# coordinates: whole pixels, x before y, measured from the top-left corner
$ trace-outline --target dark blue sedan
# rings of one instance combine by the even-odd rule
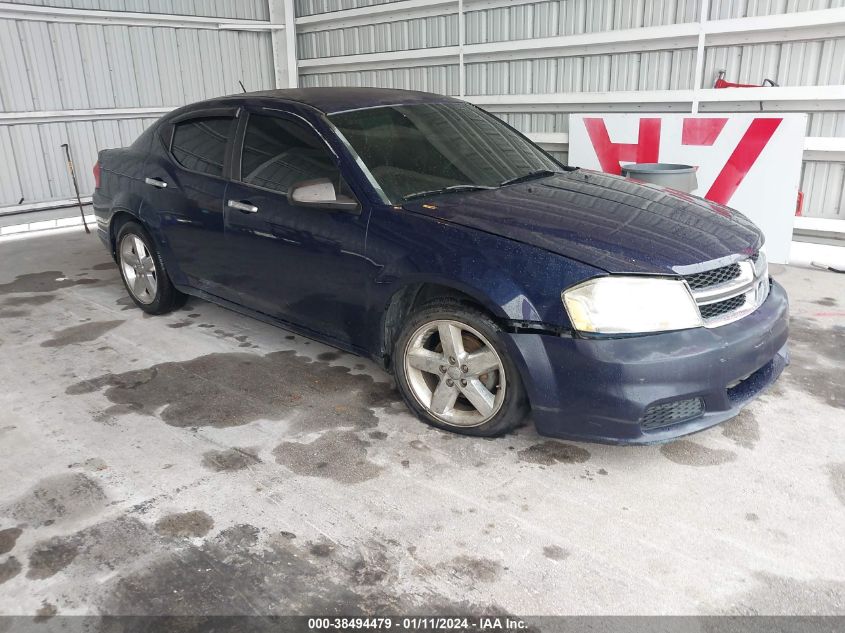
[[[376,360],[392,373],[407,404],[425,423],[470,435],[493,436],[518,426],[529,412],[540,434],[617,443],[657,443],[728,420],[778,377],[787,361],[788,300],[781,286],[769,278],[761,231],[738,212],[691,195],[561,164],[514,129],[473,105],[441,95],[385,89],[315,88],[241,94],[193,104],[161,117],[131,147],[100,152],[94,201],[100,236],[118,263],[128,292],[138,307],[151,314],[167,313],[191,294]]]

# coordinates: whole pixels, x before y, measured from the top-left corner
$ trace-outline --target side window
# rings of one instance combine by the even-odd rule
[[[206,117],[179,122],[175,125],[171,147],[171,152],[179,164],[188,169],[216,176],[222,176],[225,152],[227,141],[234,119],[230,117]]]
[[[322,139],[307,126],[284,118],[251,114],[247,124],[243,145],[241,165],[241,180],[245,183],[287,194],[290,186],[301,181],[327,177],[334,183],[337,191],[345,190],[334,158]]]

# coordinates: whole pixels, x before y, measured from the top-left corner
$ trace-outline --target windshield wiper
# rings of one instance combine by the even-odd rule
[[[497,187],[486,186],[482,185],[464,184],[458,184],[439,189],[416,192],[405,195],[402,199],[406,201],[415,198],[439,194],[470,191],[496,189]]]
[[[549,176],[556,174],[558,172],[546,169],[540,169],[542,170],[537,170],[524,175],[509,179],[501,182],[498,186],[505,186]]]

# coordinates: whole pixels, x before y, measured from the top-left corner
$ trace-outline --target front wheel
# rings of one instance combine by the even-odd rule
[[[407,404],[423,421],[443,429],[474,436],[495,436],[516,427],[522,422],[527,408],[525,394],[519,375],[502,342],[503,331],[489,316],[473,307],[456,301],[440,300],[428,304],[412,315],[396,341],[394,352],[394,366],[398,386]]]

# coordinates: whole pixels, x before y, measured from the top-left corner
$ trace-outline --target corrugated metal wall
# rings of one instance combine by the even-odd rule
[[[417,89],[481,99],[495,95],[689,90],[695,88],[695,39],[660,50],[590,53],[539,53],[510,59],[467,57],[462,72],[456,55],[432,59],[431,51],[479,46],[495,47],[500,43],[698,22],[704,1],[709,20],[722,20],[845,7],[845,0],[479,0],[463,0],[464,33],[461,38],[457,0],[430,8],[423,3],[399,0],[294,0],[297,16],[327,20],[298,28],[295,49],[301,63],[299,78],[301,86],[379,86]],[[164,23],[133,26],[0,18],[0,151],[6,159],[0,167],[0,206],[69,198],[73,194],[58,145],[71,142],[86,194],[93,187],[88,168],[98,149],[127,144],[158,115],[157,111],[215,95],[238,92],[241,79],[249,90],[269,88],[275,84],[272,37],[269,31],[217,30],[213,28],[175,28]],[[845,85],[845,37],[813,40],[706,46],[703,62],[702,87],[711,86],[719,69],[732,81],[756,84],[769,77],[782,86]],[[123,11],[158,16],[197,16],[225,20],[270,20],[269,0],[13,0],[16,4],[70,9]],[[802,186],[807,215],[845,218],[845,165],[838,156],[817,153],[804,162]],[[641,111],[644,105],[562,105],[547,109],[512,106],[498,115],[526,133],[567,133],[567,111]],[[808,136],[845,138],[845,108],[809,103]],[[113,108],[154,109],[148,113],[61,117],[9,121],[12,113],[52,112],[61,114]],[[678,110],[684,104],[649,103],[648,111]],[[381,60],[359,67],[346,63],[380,54]],[[413,59],[392,63],[389,53],[396,50]],[[334,58],[330,67],[313,66],[316,59]],[[373,7],[347,19],[344,10]],[[398,1],[402,13],[380,14]],[[565,145],[549,146],[565,161]]]
[[[695,73],[695,42],[686,47],[655,51],[539,57],[521,60],[466,62],[464,91],[467,96],[520,94],[693,89]],[[702,0],[558,0],[542,2],[487,2],[464,0],[465,45],[474,45],[695,22],[700,18]],[[708,46],[705,50],[702,87],[710,87],[721,69],[730,81],[757,84],[769,77],[782,86],[845,85],[845,37],[811,41],[797,41],[728,46]],[[374,13],[370,25],[335,28],[328,22],[323,31],[298,34],[300,60],[457,45],[459,41],[457,7],[446,5],[439,16],[414,17],[382,23]],[[454,95],[461,93],[458,65],[449,60],[413,67],[323,71],[312,66],[299,71],[302,86],[379,86],[428,90]],[[845,218],[845,162],[810,160],[804,162],[802,185],[806,215]],[[710,0],[708,14],[712,20],[771,15],[843,7],[845,0]],[[525,133],[567,133],[567,108],[564,104],[547,113],[533,107],[498,115]],[[838,111],[810,111],[807,135],[845,137],[845,113]],[[369,0],[296,0],[297,16],[309,16],[386,3]],[[614,111],[642,111],[641,103],[614,107]],[[648,111],[668,110],[665,104],[649,104]],[[566,154],[555,147],[557,155],[565,160]]]
[[[206,98],[240,91],[239,80],[250,90],[273,88],[275,80],[270,31],[259,32],[158,26],[129,26],[0,19],[0,113],[63,112],[73,118],[77,112],[91,109],[170,108]],[[48,117],[38,122],[12,122],[0,117],[0,206],[66,199],[74,196],[60,144],[68,142],[71,146],[84,196],[94,190],[91,169],[99,149],[128,145],[157,118],[158,114],[112,119],[107,112],[90,120],[53,121]],[[268,0],[36,0],[18,0],[17,4],[86,9],[98,9],[259,20],[268,20]]]

